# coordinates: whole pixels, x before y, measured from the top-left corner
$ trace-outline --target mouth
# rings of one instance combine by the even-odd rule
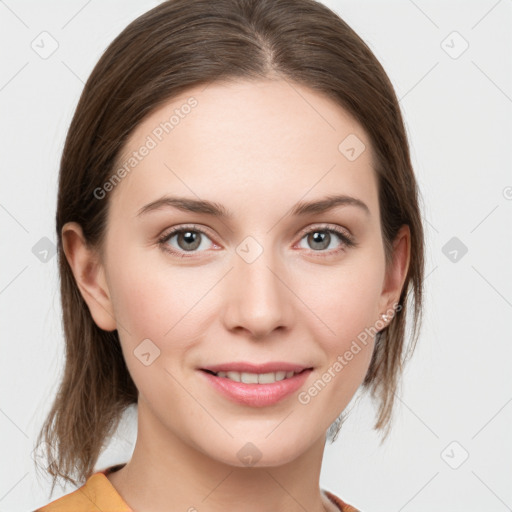
[[[198,368],[200,374],[204,375],[205,382],[227,399],[240,405],[255,407],[265,407],[275,405],[300,390],[306,383],[309,376],[313,371],[312,367],[290,369],[259,373],[231,370],[226,371],[219,369]]]
[[[226,378],[232,381],[247,384],[272,384],[284,380],[290,379],[305,372],[312,370],[314,368],[305,368],[298,371],[289,370],[291,371],[280,370],[273,372],[260,373],[231,371],[217,371],[217,372],[207,369],[202,369],[200,370],[216,377]]]

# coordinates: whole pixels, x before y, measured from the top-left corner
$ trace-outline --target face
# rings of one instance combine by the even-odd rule
[[[250,442],[259,450],[260,466],[288,463],[319,440],[350,401],[366,374],[374,346],[373,336],[361,334],[372,327],[382,328],[381,314],[387,312],[393,299],[388,284],[379,214],[377,187],[369,139],[361,127],[339,106],[319,93],[281,80],[216,84],[188,90],[147,117],[133,132],[119,160],[121,165],[133,157],[129,173],[102,199],[110,202],[102,272],[104,283],[104,298],[88,302],[96,322],[107,330],[117,328],[127,366],[139,392],[139,411],[157,431],[219,461],[238,466],[245,465],[238,451]],[[236,399],[220,391],[213,381],[228,378],[210,376],[202,369],[231,362],[286,362],[306,369],[294,389],[278,401],[265,401],[258,392],[254,399]],[[205,207],[194,210],[184,202],[146,206],[165,197],[210,202],[227,213],[224,217]],[[330,209],[312,208],[296,213],[299,206],[341,195],[346,199]]]

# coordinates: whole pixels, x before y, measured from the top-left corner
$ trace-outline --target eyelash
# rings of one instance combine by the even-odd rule
[[[311,250],[311,252],[316,253],[321,257],[328,257],[338,253],[348,248],[356,247],[358,245],[353,238],[340,229],[335,227],[321,226],[317,226],[301,234],[300,240],[311,233],[316,232],[327,232],[336,234],[341,239],[342,243],[341,247],[338,249],[330,251],[325,251],[321,250],[317,251]],[[158,243],[164,251],[181,258],[194,258],[192,251],[189,256],[186,252],[180,252],[170,248],[167,242],[171,239],[173,235],[183,232],[190,231],[197,232],[209,238],[208,233],[194,225],[184,226],[174,228],[164,234],[158,239]]]

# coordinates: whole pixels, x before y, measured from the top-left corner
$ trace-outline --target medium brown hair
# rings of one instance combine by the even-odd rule
[[[98,200],[93,192],[112,176],[128,137],[143,119],[164,103],[193,86],[228,80],[257,80],[279,77],[326,95],[355,118],[368,134],[375,160],[382,234],[387,264],[392,256],[392,243],[400,227],[408,224],[411,235],[410,264],[399,302],[401,309],[388,326],[377,334],[371,362],[362,386],[379,402],[378,416],[374,428],[381,431],[389,426],[396,391],[404,364],[416,345],[422,310],[422,285],[424,268],[424,243],[418,191],[411,163],[407,138],[397,98],[389,78],[365,42],[336,14],[324,5],[312,0],[168,0],[131,22],[107,48],[87,80],[68,131],[60,165],[56,226],[65,345],[65,368],[55,400],[36,442],[46,441],[49,473],[53,476],[53,488],[59,476],[76,485],[84,482],[92,474],[100,452],[116,430],[124,410],[137,402],[138,392],[123,358],[117,331],[106,332],[96,325],[80,292],[63,250],[61,231],[65,223],[74,221],[80,224],[88,245],[102,253],[109,199]],[[408,355],[404,356],[407,301],[409,290],[414,294],[413,329]]]

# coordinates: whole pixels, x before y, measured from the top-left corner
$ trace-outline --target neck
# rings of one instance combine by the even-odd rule
[[[107,476],[110,482],[134,512],[162,511],[177,510],[215,512],[240,509],[242,504],[244,512],[260,512],[264,510],[281,510],[289,512],[322,512],[339,510],[320,490],[319,480],[325,441],[325,436],[319,439],[294,459],[283,464],[263,467],[244,467],[236,466],[214,459],[176,436],[157,421],[148,408],[139,400],[137,439],[131,460],[121,469]]]

